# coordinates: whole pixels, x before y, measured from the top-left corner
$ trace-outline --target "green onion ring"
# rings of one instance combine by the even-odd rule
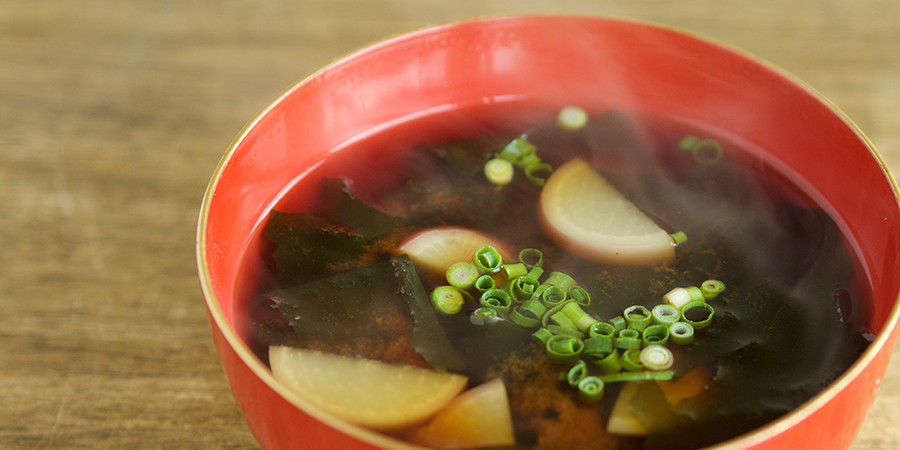
[[[645,307],[641,305],[632,305],[624,310],[623,315],[627,324],[627,328],[641,331],[650,324],[652,317],[651,312]]]
[[[716,164],[723,158],[723,151],[721,145],[716,141],[708,139],[704,139],[696,143],[691,150],[691,151],[696,162],[706,166],[711,166]]]
[[[706,280],[701,284],[700,288],[701,292],[706,300],[711,300],[716,298],[719,294],[725,290],[725,285],[722,281],[716,280]]]
[[[655,306],[651,311],[652,319],[652,324],[661,324],[668,325],[679,320],[680,316],[678,309],[668,304],[660,304]]]
[[[661,324],[656,325],[652,325],[644,329],[642,333],[642,345],[647,346],[655,344],[660,345],[665,345],[669,338],[669,326]]]
[[[533,248],[525,248],[519,252],[519,261],[525,264],[530,269],[535,267],[542,268],[543,260],[543,256],[541,251],[537,249]]]
[[[614,347],[625,350],[630,349],[639,349],[642,345],[641,336],[639,331],[627,328],[620,331],[614,341]]]
[[[495,280],[489,275],[485,274],[480,276],[475,282],[474,287],[480,292],[485,292],[495,288],[496,286]]]
[[[553,324],[548,324],[543,327],[552,332],[552,334],[557,335],[561,335],[566,336],[575,337],[582,340],[585,336],[584,334],[576,329],[557,325]]]
[[[508,292],[501,289],[494,288],[487,291],[482,294],[478,302],[483,306],[493,308],[501,312],[508,312],[512,304],[512,299]]]
[[[493,247],[489,245],[485,245],[477,250],[474,256],[473,261],[476,266],[483,271],[490,274],[499,272],[501,270],[503,263],[500,253]]]
[[[461,291],[455,287],[451,286],[439,286],[431,292],[430,298],[436,310],[441,313],[447,315],[452,315],[458,313],[461,309],[464,302],[464,297]]]
[[[618,350],[615,349],[607,355],[597,358],[591,356],[590,361],[604,373],[609,374],[619,372],[622,368]]]
[[[524,173],[527,179],[535,185],[539,187],[543,186],[546,181],[547,176],[553,171],[553,167],[549,164],[537,161],[525,165],[524,169]],[[537,175],[542,173],[546,173],[544,177]]]
[[[629,372],[636,372],[644,370],[644,366],[640,359],[641,350],[635,349],[628,349],[623,352],[620,358],[620,362],[623,368],[624,369]]]
[[[681,311],[681,316],[683,321],[690,324],[696,330],[703,329],[711,324],[715,311],[713,307],[704,301],[695,301],[684,306]],[[701,320],[690,320],[687,316],[692,311],[701,309],[706,311],[706,316]]]
[[[690,323],[684,322],[675,322],[669,326],[669,334],[672,342],[678,345],[687,345],[694,341],[694,328]]]
[[[551,362],[558,364],[567,364],[575,362],[580,356],[583,350],[584,344],[582,340],[571,336],[559,335],[554,335],[547,340],[545,346],[547,355]]]
[[[485,163],[483,170],[486,178],[493,184],[500,186],[508,184],[512,181],[515,172],[513,164],[509,161],[501,158],[492,158]]]
[[[551,331],[546,328],[540,328],[535,332],[531,335],[533,340],[540,345],[545,346],[548,339],[554,335]]]
[[[534,277],[527,275],[521,276],[514,279],[512,283],[512,292],[515,299],[520,300],[531,297],[540,285],[539,281]]]
[[[646,369],[654,371],[660,371],[669,369],[674,364],[674,357],[671,351],[664,346],[655,344],[653,345],[649,345],[640,351],[639,357],[640,361]]]
[[[586,364],[583,360],[578,360],[569,370],[567,373],[566,380],[570,386],[577,386],[579,382],[585,377],[586,377],[588,372]]]
[[[460,289],[471,289],[480,275],[479,268],[472,263],[463,261],[452,264],[446,272],[446,279],[450,285]]]
[[[589,306],[591,302],[591,297],[588,291],[582,287],[577,285],[572,287],[568,291],[568,296],[576,301],[580,305],[585,306]]]
[[[559,305],[567,299],[567,294],[565,290],[559,286],[553,285],[546,285],[546,283],[540,286],[545,286],[547,287],[541,291],[541,298],[546,306],[551,307]]]
[[[608,322],[601,322],[603,321],[592,324],[588,331],[590,337],[604,337],[613,338],[617,331],[615,328],[615,326]]]
[[[588,376],[581,379],[578,384],[579,398],[582,402],[590,404],[596,403],[602,400],[604,392],[604,382],[599,377],[593,376]]]

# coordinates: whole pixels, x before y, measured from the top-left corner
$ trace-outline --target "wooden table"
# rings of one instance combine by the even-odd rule
[[[198,285],[194,257],[195,222],[204,188],[219,158],[242,126],[280,91],[313,70],[368,43],[426,25],[480,15],[522,12],[559,12],[620,16],[664,23],[724,41],[764,57],[808,82],[854,119],[894,167],[900,167],[900,6],[896,0],[686,0],[380,0],[179,1],[91,0],[68,2],[49,0],[0,0],[0,448],[228,449],[257,448],[232,399],[215,354]],[[852,449],[900,449],[900,358],[894,358],[873,409]]]

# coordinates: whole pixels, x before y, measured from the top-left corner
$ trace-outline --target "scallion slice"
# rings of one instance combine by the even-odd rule
[[[645,368],[652,371],[663,371],[668,369],[672,366],[674,359],[672,352],[669,349],[662,345],[653,344],[645,347],[640,351],[639,359]]]
[[[602,400],[604,392],[604,382],[599,377],[593,376],[588,376],[581,379],[578,384],[579,398],[582,402],[590,404],[596,403]]]
[[[464,302],[464,297],[461,291],[455,287],[451,286],[439,286],[431,292],[430,298],[436,310],[441,313],[447,315],[452,315],[458,313],[461,309]]]

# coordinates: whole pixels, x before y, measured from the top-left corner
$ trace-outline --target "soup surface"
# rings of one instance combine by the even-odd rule
[[[268,363],[270,346],[283,345],[464,375],[469,389],[499,378],[505,385],[516,443],[507,448],[576,449],[695,449],[743,434],[782,416],[822,390],[852,364],[872,338],[866,328],[869,293],[838,225],[805,193],[755,154],[752,148],[724,134],[670,119],[608,110],[592,116],[585,126],[571,131],[559,127],[551,113],[538,125],[511,129],[466,122],[457,139],[432,142],[417,133],[414,121],[360,139],[333,153],[284,195],[260,228],[254,249],[245,256],[239,285],[238,330],[261,360]],[[504,244],[507,264],[517,263],[523,248],[541,256],[544,282],[553,271],[567,274],[591,299],[578,305],[593,321],[614,322],[626,309],[639,305],[651,311],[675,288],[699,287],[709,280],[724,283],[724,290],[703,300],[714,310],[705,329],[697,325],[690,343],[667,343],[675,363],[644,381],[612,379],[600,360],[610,352],[563,362],[547,356],[547,342],[534,337],[539,326],[524,326],[510,317],[523,298],[492,316],[476,295],[465,299],[455,314],[437,313],[428,293],[448,283],[444,273],[416,264],[397,249],[415,233],[452,226],[477,231]],[[674,261],[643,264],[619,264],[585,259],[547,234],[540,221],[541,179],[575,158],[581,159],[665,232],[688,237],[676,246]],[[484,163],[518,137],[532,144],[543,167],[531,180],[517,167],[510,183],[499,186],[485,178]],[[605,377],[603,399],[586,401],[567,380],[578,361],[587,361],[583,376]],[[627,420],[639,421],[638,430],[623,431],[612,424],[621,418],[613,411],[627,390]],[[666,386],[684,379],[700,383],[673,401]],[[415,440],[418,424],[386,431],[399,438]],[[424,118],[432,125],[442,118]],[[591,334],[583,329],[582,342]]]

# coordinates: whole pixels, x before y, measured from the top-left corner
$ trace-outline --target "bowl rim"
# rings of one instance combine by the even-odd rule
[[[771,72],[795,84],[820,101],[862,140],[889,183],[894,195],[894,199],[900,209],[900,188],[882,156],[871,141],[840,108],[808,84],[770,61],[732,45],[704,35],[672,26],[634,18],[605,15],[543,13],[524,13],[477,16],[424,26],[391,35],[346,53],[294,82],[255,114],[242,128],[229,145],[214,170],[203,196],[196,233],[195,250],[201,289],[210,319],[243,364],[270,388],[283,398],[315,419],[341,432],[366,443],[388,449],[409,450],[425,448],[336,418],[304,400],[274,379],[269,368],[256,357],[228,320],[212,286],[207,259],[207,246],[206,231],[209,221],[210,207],[222,175],[240,145],[260,121],[294,92],[320,75],[341,65],[348,61],[399,41],[406,41],[467,24],[526,19],[593,20],[617,23],[672,32],[708,45],[720,47],[735,53],[744,58],[758,63]],[[755,446],[795,426],[823,407],[860,376],[885,347],[893,347],[900,317],[900,295],[898,295],[880,331],[853,364],[824,389],[780,418],[739,436],[705,448],[712,450],[736,450]],[[876,392],[882,379],[879,375]]]

